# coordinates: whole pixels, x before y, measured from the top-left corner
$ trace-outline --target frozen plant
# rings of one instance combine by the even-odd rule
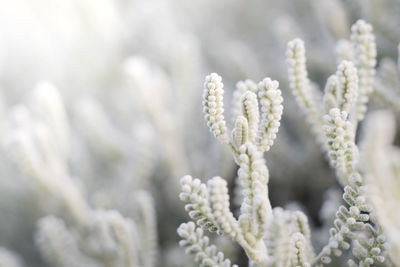
[[[296,39],[290,42],[287,47],[288,67],[290,85],[298,103],[306,115],[317,137],[328,156],[331,166],[335,168],[337,176],[344,189],[343,199],[348,206],[341,206],[337,212],[333,227],[330,231],[330,237],[329,242],[312,262],[314,264],[330,263],[332,255],[340,256],[342,251],[350,248],[350,240],[353,244],[352,254],[359,260],[359,266],[369,266],[375,263],[384,261],[383,253],[385,237],[375,215],[375,210],[367,201],[367,196],[365,190],[365,179],[360,164],[358,148],[355,142],[355,137],[358,123],[364,116],[369,95],[372,91],[375,72],[376,56],[375,38],[372,32],[372,26],[359,19],[352,27],[351,42],[351,61],[345,60],[340,61],[336,73],[329,77],[325,89],[324,95],[319,97],[323,101],[319,103],[313,97],[317,92],[311,87],[306,68],[306,61],[304,44],[302,40]],[[349,265],[355,265],[354,261],[350,260]]]
[[[399,9],[398,0],[340,0],[256,1],[249,5],[247,1],[213,0],[99,0],[95,2],[86,0],[1,1],[0,16],[0,111],[2,140],[7,141],[7,108],[17,102],[33,84],[42,79],[52,80],[60,88],[71,123],[67,131],[61,130],[62,135],[68,133],[67,156],[68,177],[92,209],[118,210],[124,218],[132,218],[137,226],[135,190],[143,187],[155,193],[160,225],[160,255],[165,265],[179,264],[189,266],[184,257],[169,252],[177,251],[175,229],[184,209],[177,209],[178,200],[173,190],[177,189],[176,179],[189,170],[198,177],[211,177],[217,174],[227,179],[229,185],[235,177],[230,152],[223,146],[215,146],[203,125],[192,127],[199,119],[198,85],[198,78],[212,69],[218,69],[224,75],[224,83],[230,84],[237,79],[260,79],[263,72],[283,82],[286,76],[284,61],[275,58],[285,50],[283,45],[296,36],[301,36],[311,49],[307,59],[309,72],[318,80],[334,67],[334,60],[326,60],[332,53],[331,47],[336,39],[347,37],[351,20],[356,17],[362,17],[373,23],[381,56],[394,56],[394,43],[398,42]],[[289,199],[301,200],[313,218],[319,205],[320,193],[334,182],[319,149],[312,138],[307,138],[308,126],[300,118],[292,99],[285,96],[285,116],[274,146],[266,155],[271,177],[270,202],[282,204]],[[55,201],[64,195],[63,189],[49,194],[40,189],[3,158],[1,162],[0,213],[8,216],[0,216],[0,244],[15,251],[31,266],[47,266],[33,244],[34,225],[39,218],[48,215],[63,221],[68,231],[75,232],[76,227],[66,219],[72,214],[63,210],[63,201]],[[129,69],[129,85],[120,69],[132,59],[144,59],[135,70],[145,75],[134,77]],[[352,42],[342,42],[340,59],[352,61],[352,50],[345,47]],[[394,93],[385,98],[394,104],[400,103],[397,91],[389,89]],[[238,185],[233,199],[242,204],[241,189]],[[238,255],[219,245],[226,255]]]
[[[229,136],[224,116],[223,97],[223,86],[221,77],[213,73],[206,77],[204,86],[203,103],[203,109],[207,123],[211,131],[218,140],[229,147],[237,164],[239,165],[238,174],[239,183],[242,200],[238,220],[232,213],[229,206],[229,197],[227,183],[223,178],[216,176],[211,179],[205,184],[198,179],[187,175],[181,179],[182,192],[179,196],[181,200],[187,203],[185,208],[192,220],[196,222],[197,226],[192,222],[182,224],[177,230],[182,239],[180,245],[186,248],[186,252],[195,255],[195,259],[202,266],[231,266],[230,261],[223,258],[222,252],[216,252],[216,248],[208,244],[208,238],[203,236],[205,230],[230,236],[234,240],[245,250],[252,266],[286,266],[309,265],[313,255],[310,239],[310,232],[306,216],[301,211],[293,212],[278,209],[272,210],[268,195],[268,186],[269,174],[262,153],[269,150],[273,144],[279,128],[283,109],[281,92],[277,81],[266,78],[256,86],[250,81],[240,83],[234,97],[233,113],[237,115],[234,124],[234,128]]]
[[[238,178],[242,200],[238,217],[234,216],[230,209],[230,198],[226,181],[217,175],[204,184],[198,179],[187,175],[182,178],[180,199],[187,203],[184,207],[194,222],[184,223],[177,230],[182,239],[180,245],[186,248],[186,252],[195,255],[195,260],[202,266],[231,266],[230,260],[224,258],[222,252],[217,252],[216,246],[209,246],[209,240],[204,235],[204,230],[230,236],[234,240],[244,249],[252,266],[320,266],[330,263],[333,256],[341,256],[343,251],[352,247],[352,253],[358,264],[352,258],[347,262],[351,266],[368,266],[385,261],[384,252],[387,248],[384,235],[373,206],[367,200],[364,172],[360,164],[359,154],[355,139],[358,122],[364,118],[366,112],[368,99],[372,91],[375,72],[376,50],[371,26],[363,21],[358,21],[352,26],[351,45],[351,58],[339,62],[336,73],[329,78],[323,95],[311,83],[307,75],[304,42],[297,38],[289,43],[287,53],[290,84],[297,101],[306,114],[318,141],[326,152],[331,166],[336,170],[337,177],[344,188],[343,200],[346,204],[339,207],[335,215],[333,227],[329,230],[330,238],[319,254],[315,255],[310,240],[311,235],[306,216],[300,211],[289,211],[278,208],[272,209],[268,196],[268,169],[261,154],[269,150],[275,140],[283,110],[281,93],[278,87],[278,82],[266,78],[255,87],[251,81],[241,83],[234,95],[233,113],[237,116],[230,136],[224,116],[223,93],[223,86],[221,77],[214,73],[206,77],[203,98],[203,111],[210,130],[221,143],[227,145],[232,152],[235,162],[239,165]]]

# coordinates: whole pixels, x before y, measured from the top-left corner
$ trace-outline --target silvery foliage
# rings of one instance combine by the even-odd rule
[[[189,215],[194,222],[182,223],[178,229],[178,233],[182,239],[179,244],[186,248],[186,253],[195,255],[195,260],[202,266],[231,266],[231,261],[224,258],[224,254],[218,251],[214,245],[209,245],[209,238],[204,236],[204,230],[229,236],[243,248],[247,255],[252,266],[309,266],[314,254],[311,244],[309,227],[306,216],[301,211],[292,212],[279,209],[272,209],[268,195],[269,172],[261,153],[269,150],[277,136],[283,109],[281,92],[277,81],[266,78],[257,84],[253,82],[239,83],[237,88],[233,113],[237,115],[233,128],[229,137],[224,115],[223,94],[224,93],[222,79],[218,74],[212,73],[205,79],[203,98],[203,111],[210,130],[217,139],[231,150],[235,162],[239,165],[237,183],[242,199],[238,219],[231,213],[227,182],[222,178],[216,175],[205,184],[198,179],[187,175],[181,179],[182,192],[179,198],[186,203],[185,208]]]
[[[70,133],[69,139],[71,150],[67,154],[68,172],[78,189],[66,190],[71,194],[81,195],[95,209],[116,209],[126,217],[134,217],[135,189],[146,188],[163,194],[155,194],[160,218],[164,239],[176,238],[173,230],[181,215],[174,201],[176,197],[172,190],[177,190],[176,177],[189,169],[198,175],[209,176],[217,173],[230,180],[233,165],[228,152],[209,142],[204,130],[193,126],[193,121],[199,121],[198,106],[189,103],[198,103],[198,79],[205,70],[218,68],[223,71],[228,84],[239,78],[253,77],[258,80],[265,71],[285,83],[284,61],[277,59],[287,41],[298,35],[307,41],[311,53],[308,57],[309,66],[318,76],[330,72],[333,62],[326,60],[334,40],[347,36],[350,21],[354,17],[363,17],[373,23],[383,55],[394,56],[393,42],[398,36],[398,7],[391,1],[257,1],[250,5],[244,1],[157,1],[117,1],[99,0],[93,10],[91,1],[39,1],[32,5],[28,0],[8,1],[7,8],[1,8],[0,78],[3,91],[0,106],[2,122],[8,120],[8,107],[20,102],[20,98],[44,77],[58,86],[67,108]],[[65,201],[48,201],[48,193],[56,194],[44,186],[39,189],[6,159],[2,162],[1,203],[2,215],[0,227],[2,245],[18,251],[29,265],[44,266],[31,242],[36,223],[40,217],[53,213],[48,222],[62,222],[69,231],[76,231],[75,225],[61,215]],[[294,138],[293,132],[307,137],[308,128],[296,111],[290,97],[285,97],[287,124],[282,126],[276,143],[267,155],[273,180],[285,194],[271,192],[282,202],[296,193],[299,184],[306,185],[310,193],[328,187],[330,182],[292,183],[308,178],[319,181],[320,176],[329,176],[318,149],[311,138]],[[162,242],[166,247],[160,252],[170,259],[170,251],[181,257],[173,242]],[[5,136],[7,126],[2,123],[0,127]],[[61,183],[71,184],[67,178]],[[151,93],[151,102],[145,93]],[[8,148],[4,154],[11,154]]]
[[[242,194],[240,212],[237,218],[231,213],[227,182],[219,176],[210,179],[206,184],[189,176],[184,176],[181,180],[182,192],[179,199],[187,203],[185,209],[194,222],[184,223],[177,230],[182,239],[180,245],[186,248],[186,253],[195,255],[195,260],[202,266],[231,266],[230,261],[212,245],[208,246],[208,238],[203,236],[203,229],[229,236],[243,248],[247,255],[251,266],[320,266],[331,263],[333,256],[340,257],[343,251],[350,249],[354,258],[347,261],[350,266],[369,266],[385,262],[385,252],[389,247],[384,233],[392,233],[394,239],[397,235],[395,228],[396,218],[380,207],[386,203],[394,205],[398,188],[396,183],[397,167],[397,148],[390,152],[386,150],[394,135],[394,125],[386,115],[381,114],[381,133],[372,130],[366,134],[364,148],[366,156],[360,159],[358,147],[355,138],[358,123],[365,117],[369,96],[373,93],[376,61],[376,47],[371,25],[359,19],[353,26],[346,59],[340,57],[336,73],[328,78],[323,96],[315,97],[319,92],[312,86],[307,74],[304,42],[296,38],[287,45],[287,61],[290,85],[297,102],[305,114],[322,149],[326,152],[331,166],[335,169],[337,178],[344,189],[343,199],[347,205],[341,205],[336,213],[328,242],[316,256],[311,245],[308,219],[300,210],[295,213],[276,208],[273,212],[268,197],[268,169],[257,154],[270,149],[260,144],[273,144],[282,114],[282,99],[277,82],[267,78],[256,87],[252,81],[240,82],[234,97],[233,114],[237,115],[230,138],[224,117],[223,88],[221,77],[214,73],[206,77],[203,98],[203,111],[210,130],[219,141],[229,147],[237,164],[240,189],[234,191]],[[386,190],[392,193],[385,196],[383,185],[391,184],[394,188]],[[391,261],[398,261],[395,250],[391,250]],[[262,135],[271,130],[275,135]],[[263,96],[268,96],[268,101],[263,103]],[[379,173],[381,168],[389,173]],[[389,178],[388,182],[376,181]],[[372,121],[378,122],[377,114]],[[380,148],[382,154],[375,153]],[[398,241],[394,241],[395,249]]]
[[[355,135],[358,123],[364,116],[369,96],[372,92],[375,73],[376,55],[375,37],[372,33],[372,26],[359,19],[352,27],[349,58],[339,60],[338,70],[335,75],[330,76],[326,85],[322,103],[317,103],[310,98],[311,93],[306,66],[306,61],[304,43],[297,39],[289,43],[287,53],[290,84],[298,103],[307,116],[315,134],[322,147],[327,153],[331,166],[335,168],[339,181],[344,188],[343,198],[348,206],[340,206],[334,222],[334,226],[330,231],[330,238],[328,243],[312,262],[316,264],[330,262],[332,255],[340,256],[343,250],[349,249],[351,244],[347,241],[352,241],[353,247],[352,253],[359,261],[359,266],[369,266],[375,263],[384,261],[382,253],[385,248],[385,238],[379,223],[376,218],[374,209],[367,201],[367,196],[365,190],[365,181],[360,163],[358,149],[355,143]],[[349,260],[349,265],[355,265],[354,260]]]

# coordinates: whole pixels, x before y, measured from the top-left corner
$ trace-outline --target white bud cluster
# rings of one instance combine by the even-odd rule
[[[242,188],[243,202],[240,209],[241,214],[239,218],[240,225],[243,232],[252,234],[257,239],[262,238],[264,234],[264,229],[268,219],[271,215],[271,207],[269,202],[267,185],[269,177],[268,170],[265,165],[265,163],[261,152],[257,150],[256,146],[250,143],[247,143],[240,148],[240,167],[238,171],[238,176],[241,188]]]
[[[366,106],[369,98],[369,94],[371,94],[373,90],[373,86],[375,74],[375,69],[377,53],[375,41],[375,37],[372,33],[373,29],[371,25],[362,20],[358,20],[351,28],[352,33],[350,38],[353,44],[354,48],[355,57],[354,57],[359,78],[359,96],[357,102],[356,111],[354,119],[358,121],[363,119],[367,108]]]
[[[267,224],[266,229],[265,242],[269,253],[271,257],[268,266],[290,266],[290,256],[289,256],[291,248],[288,246],[292,232],[291,223],[291,213],[279,207],[273,208],[273,215],[274,219]]]
[[[310,266],[310,262],[314,256],[310,239],[307,218],[301,211],[292,212],[278,207],[273,209],[273,220],[269,221],[266,227],[266,232],[265,241],[270,257],[267,266]]]
[[[377,241],[380,229],[372,208],[367,201],[364,182],[359,171],[358,149],[355,143],[355,132],[357,128],[358,121],[364,117],[368,100],[368,95],[372,92],[376,61],[376,54],[375,39],[372,33],[372,26],[360,20],[355,23],[352,28],[351,42],[342,40],[338,45],[337,50],[340,61],[337,72],[328,79],[323,98],[323,108],[325,116],[320,115],[321,106],[314,104],[318,101],[316,96],[313,100],[305,65],[304,44],[301,40],[296,39],[289,43],[287,49],[287,60],[290,83],[293,92],[299,105],[307,114],[307,118],[311,124],[319,141],[323,142],[323,149],[327,152],[332,166],[336,168],[339,180],[345,187],[343,197],[349,208],[342,206],[336,215],[335,226],[330,232],[331,239],[318,256],[313,259],[312,265],[319,265],[331,262],[331,253],[337,256],[342,255],[342,249],[350,249],[350,243],[344,239],[360,240],[363,253],[353,253],[359,260],[361,266],[368,266],[383,259],[381,253],[384,244]],[[377,253],[378,257],[371,256],[370,250]],[[358,231],[364,231],[365,236],[358,233]]]
[[[214,219],[216,224],[225,234],[230,235],[234,239],[239,235],[241,235],[240,229],[237,221],[230,210],[228,189],[226,180],[225,180],[220,177],[215,177],[211,179],[207,182],[209,194],[209,198]]]
[[[311,265],[308,261],[309,259],[307,253],[307,247],[306,242],[307,242],[305,238],[301,233],[297,232],[292,235],[292,236],[290,240],[290,247],[292,247],[291,260],[292,258],[291,265],[292,266],[296,266],[311,267]]]
[[[283,110],[283,104],[282,106],[283,99],[281,95],[281,91],[278,89],[279,85],[278,81],[272,80],[270,78],[266,78],[258,84],[259,91],[258,95],[260,99],[261,109],[261,127],[260,132],[258,136],[258,143],[259,149],[263,152],[268,151],[273,144],[280,126],[280,121],[282,116]]]
[[[254,143],[256,139],[258,131],[259,117],[259,109],[258,105],[257,96],[256,94],[250,91],[247,91],[242,97],[242,112],[243,116],[247,119],[248,125],[248,138],[250,142]]]
[[[203,99],[203,109],[207,123],[213,133],[221,142],[229,146],[233,154],[236,163],[240,165],[239,154],[240,146],[248,142],[255,144],[261,152],[267,151],[272,146],[279,128],[283,110],[282,104],[283,100],[279,86],[279,82],[266,78],[257,85],[253,81],[249,80],[239,82],[233,96],[233,107],[232,112],[235,117],[234,122],[234,128],[231,133],[231,140],[229,140],[223,113],[223,86],[221,81],[221,77],[214,73],[206,77]],[[260,115],[259,100],[261,105],[261,124],[260,121]]]
[[[185,205],[185,209],[188,213],[191,218],[196,221],[198,225],[205,229],[209,230],[211,232],[215,232],[220,230],[214,223],[214,219],[208,199],[208,195],[207,186],[198,179],[193,179],[191,176],[187,175],[182,177],[180,181],[182,191],[179,196],[182,201],[189,203]]]
[[[203,105],[203,110],[208,126],[210,130],[219,141],[224,144],[229,144],[229,139],[227,133],[226,123],[223,114],[224,110],[223,101],[223,87],[222,78],[218,75],[216,73],[212,73],[206,77],[206,80],[204,84]]]
[[[325,124],[323,128],[325,132],[327,139],[328,155],[332,166],[344,173],[350,174],[354,169],[354,165],[357,161],[357,149],[354,142],[354,131],[351,123],[348,119],[348,115],[346,111],[341,111],[336,108],[334,108],[329,111],[329,114],[325,115],[324,118]]]
[[[354,240],[353,243],[353,247],[352,252],[355,257],[359,260],[359,264],[362,266],[370,266],[374,264],[375,263],[383,263],[385,259],[382,255],[382,250],[381,246],[383,242],[379,242],[379,241],[374,244],[376,242],[372,242],[365,244],[361,244],[358,240]]]
[[[337,48],[338,58],[340,61],[336,74],[330,77],[327,82],[323,99],[323,108],[326,114],[333,108],[338,108],[346,112],[351,115],[351,120],[355,131],[358,121],[364,117],[368,100],[368,95],[372,92],[376,61],[376,54],[375,39],[370,25],[361,20],[353,25],[352,30],[351,41],[342,40],[338,44]],[[287,50],[287,61],[290,86],[297,101],[302,110],[306,113],[307,119],[310,123],[318,141],[323,145],[323,149],[327,150],[325,137],[321,128],[324,124],[322,116],[320,115],[321,107],[318,103],[317,95],[318,91],[312,90],[311,83],[307,75],[304,42],[299,39],[295,39],[288,43]]]
[[[352,62],[348,61],[342,61],[339,65],[337,70],[336,75],[338,79],[338,88],[337,92],[338,108],[343,111],[347,112],[349,114],[355,103],[357,99],[358,93],[358,81],[357,70]]]
[[[241,145],[242,145],[248,141],[248,131],[249,131],[248,127],[248,123],[247,119],[244,116],[240,115],[236,118],[234,129],[232,131],[232,142],[236,149],[239,149]]]
[[[353,172],[350,176],[349,181],[349,185],[345,186],[344,191],[343,198],[349,207],[340,206],[336,214],[334,222],[334,227],[329,230],[330,236],[329,242],[322,250],[318,256],[314,259],[314,263],[327,263],[331,262],[332,253],[336,256],[342,255],[342,250],[348,250],[350,247],[350,242],[347,240],[353,240],[353,254],[360,262],[366,264],[361,266],[369,266],[375,262],[382,262],[384,259],[382,252],[385,247],[385,241],[380,227],[371,225],[370,221],[376,224],[374,217],[372,208],[367,201],[365,195],[365,186],[362,185],[363,182],[359,173]],[[365,236],[359,235],[358,231],[364,231]]]
[[[312,97],[311,92],[310,83],[306,67],[306,62],[305,49],[303,40],[299,39],[295,39],[288,43],[286,53],[290,86],[292,90],[294,95],[303,109],[313,109]]]
[[[324,145],[324,136],[321,127],[323,123],[322,118],[319,111],[320,107],[315,102],[315,96],[316,90],[314,90],[308,77],[306,66],[306,60],[304,42],[300,39],[297,38],[288,43],[286,52],[288,75],[290,83],[290,87],[297,103],[305,114],[308,121],[310,123],[319,143]]]
[[[251,261],[262,266],[265,262],[268,255],[263,239],[265,226],[267,222],[271,217],[272,208],[268,197],[268,185],[269,176],[267,167],[261,154],[272,146],[279,128],[283,109],[281,92],[278,87],[279,83],[268,78],[264,79],[258,86],[252,81],[239,82],[233,98],[233,113],[236,117],[230,140],[227,135],[223,112],[222,84],[221,77],[214,73],[206,77],[205,88],[203,98],[203,109],[208,126],[217,138],[231,149],[235,161],[239,165],[238,176],[241,196],[243,200],[240,210],[239,221],[234,217],[229,207],[229,196],[226,181],[219,177],[214,177],[208,182],[207,186],[196,179],[186,176],[181,179],[182,191],[180,195],[181,200],[189,203],[185,207],[192,219],[196,221],[198,225],[205,229],[229,235],[242,246]],[[261,104],[261,124],[258,96]]]
[[[350,248],[350,244],[344,239],[353,233],[349,230],[353,228],[351,227],[358,228],[364,224],[356,221],[350,214],[344,206],[341,206],[339,210],[336,214],[336,218],[334,222],[335,227],[330,229],[329,233],[330,237],[328,244],[323,248],[318,256],[314,259],[314,263],[319,262],[325,264],[329,264],[332,260],[332,253],[336,256],[342,256],[342,250],[347,250]]]
[[[220,267],[239,267],[236,265],[231,265],[230,259],[224,259],[224,255],[222,252],[218,252],[216,247],[213,245],[209,245],[209,238],[205,236],[201,228],[197,228],[193,222],[189,222],[187,223],[182,223],[177,230],[178,234],[182,239],[179,243],[179,245],[186,248],[186,253],[194,255],[195,261],[199,263],[201,267],[211,266]]]
[[[308,260],[312,259],[315,255],[311,242],[311,232],[307,216],[301,211],[296,211],[292,212],[292,220],[294,225],[293,230],[295,232],[301,233],[302,234],[304,238],[305,250],[306,255]]]
[[[246,80],[244,81],[240,81],[236,84],[236,88],[233,94],[232,107],[232,118],[236,118],[242,114],[241,112],[242,106],[242,96],[248,91],[252,91],[250,92],[256,93],[258,89],[257,85],[254,81],[250,80]]]

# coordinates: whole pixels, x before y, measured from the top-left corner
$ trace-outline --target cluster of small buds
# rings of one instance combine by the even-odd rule
[[[279,82],[266,78],[257,85],[252,80],[247,80],[243,82],[239,82],[233,96],[233,107],[232,112],[236,117],[234,127],[231,134],[232,138],[229,140],[223,113],[223,85],[221,81],[221,77],[214,73],[206,77],[203,99],[203,109],[208,126],[218,140],[229,146],[233,153],[236,163],[240,164],[240,160],[238,159],[240,146],[248,142],[253,143],[257,145],[258,149],[262,152],[269,150],[275,139],[279,128],[283,110],[281,91],[279,89]],[[261,108],[261,115],[260,111],[258,99],[260,100]]]
[[[335,228],[331,228],[329,232],[330,238],[328,244],[324,247],[320,253],[314,260],[315,263],[319,261],[324,264],[328,264],[332,261],[331,256],[332,252],[337,257],[342,255],[342,250],[347,250],[350,248],[350,244],[344,239],[353,233],[350,230],[352,226],[353,226],[357,223],[354,218],[348,216],[347,209],[343,206],[341,206],[336,216],[341,216],[339,217],[344,219],[336,219],[334,222]],[[361,228],[358,230],[362,230],[362,225],[364,224],[360,223],[357,225],[361,225]]]
[[[315,102],[315,93],[318,91],[313,88],[308,77],[306,66],[306,60],[304,42],[300,39],[296,38],[288,43],[286,52],[289,84],[296,101],[302,110],[306,114],[306,118],[312,127],[312,130],[317,137],[317,141],[324,146],[324,135],[321,129],[323,122],[319,110],[320,109]]]
[[[236,85],[236,89],[233,94],[232,107],[232,118],[236,118],[241,115],[242,103],[242,96],[248,91],[252,91],[250,92],[256,93],[258,89],[257,85],[254,81],[250,80],[246,80],[244,81],[239,81]]]
[[[338,84],[337,93],[338,105],[337,107],[341,110],[346,112],[349,114],[355,103],[357,99],[358,93],[358,81],[357,70],[352,62],[348,61],[342,61],[339,65],[336,74],[339,83]]]
[[[260,99],[261,109],[261,129],[258,138],[259,149],[262,151],[268,151],[273,144],[280,126],[280,121],[282,116],[283,110],[283,99],[281,95],[281,91],[278,89],[279,85],[278,81],[274,81],[269,78],[266,78],[258,84],[259,91],[258,95]]]
[[[355,54],[355,58],[357,62],[357,68],[359,69],[360,81],[360,87],[365,88],[369,94],[372,89],[372,85],[373,79],[375,72],[376,58],[377,54],[375,41],[375,37],[372,33],[373,29],[371,25],[362,20],[358,20],[351,28],[352,33],[351,36],[351,40],[354,44]]]
[[[269,222],[266,226],[265,242],[269,253],[271,257],[269,259],[269,264],[266,266],[289,266],[290,257],[288,256],[290,248],[284,243],[288,243],[290,239],[291,230],[290,223],[290,213],[278,207],[273,209],[273,215],[274,219]]]
[[[240,233],[240,229],[237,221],[230,210],[229,205],[229,197],[227,185],[227,181],[219,177],[214,177],[208,181],[207,185],[209,190],[209,198],[211,205],[213,215],[216,224],[225,234],[230,235],[234,240]]]
[[[375,73],[376,58],[377,54],[375,41],[375,37],[372,33],[373,29],[371,25],[362,20],[358,20],[351,28],[352,33],[350,37],[354,47],[354,57],[359,78],[359,96],[357,100],[356,113],[353,119],[358,121],[363,119],[367,108],[366,106],[369,98],[369,94],[371,94],[373,90],[373,86]]]
[[[375,241],[375,239],[371,239],[363,244],[361,244],[358,240],[354,240],[353,243],[353,247],[352,252],[355,257],[360,260],[359,261],[361,266],[370,266],[374,264],[375,262],[379,263],[383,263],[385,259],[382,255],[382,246],[385,240],[381,238],[377,238]]]
[[[273,220],[270,220],[266,226],[266,231],[265,242],[270,256],[268,264],[265,266],[310,266],[310,262],[314,256],[311,244],[307,219],[305,215],[300,211],[292,212],[278,207],[273,209]]]
[[[214,223],[214,218],[210,206],[208,196],[207,186],[198,179],[193,179],[191,176],[187,175],[182,177],[180,182],[182,191],[179,196],[182,201],[189,203],[185,205],[185,209],[188,213],[191,218],[196,221],[199,226],[212,232],[221,231]]]
[[[258,151],[256,146],[250,143],[247,143],[240,148],[240,167],[238,171],[238,175],[241,187],[242,188],[243,202],[240,209],[241,214],[239,218],[240,225],[243,232],[252,234],[257,239],[263,238],[264,233],[264,228],[272,212],[268,197],[268,190],[267,186],[268,180],[268,169],[266,168],[264,160],[260,151]],[[258,216],[253,216],[254,212],[256,212]]]
[[[248,141],[248,123],[247,119],[243,116],[239,115],[236,120],[235,123],[234,128],[232,131],[232,141],[235,148],[238,149],[244,144]]]
[[[332,166],[336,168],[342,172],[350,174],[354,170],[354,165],[357,161],[357,149],[354,143],[354,131],[351,122],[348,121],[348,115],[346,111],[341,111],[337,108],[333,108],[324,117],[325,124],[323,128],[326,134],[327,140],[327,145],[329,149],[328,154]]]
[[[224,255],[222,252],[218,252],[214,245],[209,246],[209,238],[205,236],[201,228],[196,228],[196,226],[193,222],[182,223],[177,230],[178,234],[182,239],[179,243],[181,246],[186,248],[186,253],[195,255],[195,261],[199,263],[203,267],[209,266],[222,267],[239,267],[236,265],[231,265],[230,259],[224,259]]]
[[[265,263],[268,254],[263,240],[266,223],[271,216],[272,210],[268,195],[268,188],[269,174],[262,153],[270,149],[276,137],[282,115],[283,108],[282,104],[283,100],[278,82],[266,77],[258,86],[253,82],[249,80],[237,84],[237,89],[234,94],[233,114],[236,115],[234,128],[229,141],[223,113],[223,87],[220,76],[213,73],[206,77],[203,99],[203,108],[208,126],[218,140],[230,148],[236,163],[240,166],[238,173],[238,177],[242,201],[238,221],[233,215],[229,207],[229,196],[226,181],[219,177],[212,178],[206,185],[201,183],[197,178],[193,180],[190,176],[186,176],[181,179],[182,191],[180,197],[182,201],[189,202],[185,207],[192,219],[196,221],[198,225],[205,229],[229,235],[243,247],[250,260],[261,266]],[[258,97],[261,104],[261,110],[259,106]]]
[[[368,95],[372,92],[376,61],[376,47],[371,25],[360,20],[352,26],[352,30],[351,41],[342,40],[338,45],[339,53],[338,57],[340,61],[336,75],[330,77],[325,88],[325,94],[323,98],[325,113],[335,107],[347,112],[351,115],[351,120],[355,130],[359,120],[363,118],[366,111],[366,107],[368,100]],[[323,145],[323,149],[326,149],[325,145],[326,141],[321,127],[324,123],[320,112],[321,108],[312,97],[313,93],[310,80],[307,75],[304,42],[299,39],[295,39],[287,44],[287,61],[290,86],[298,104],[306,113],[308,122],[310,122],[319,142]],[[354,65],[350,62],[354,60]]]
[[[223,86],[222,79],[217,73],[212,73],[206,77],[206,80],[204,84],[203,105],[203,111],[205,115],[205,118],[210,129],[214,135],[221,143],[226,144],[230,143],[228,138],[226,124],[223,113],[224,112],[223,99]]]
[[[304,238],[305,247],[305,251],[308,260],[312,259],[315,255],[311,242],[311,230],[308,221],[307,217],[303,212],[299,211],[296,211],[291,213],[292,220],[294,225],[293,230],[294,232],[298,232],[302,234]]]
[[[342,250],[348,250],[350,247],[350,243],[345,239],[349,239],[353,240],[353,255],[363,263],[368,254],[359,254],[355,253],[354,248],[359,251],[363,250],[364,251],[375,247],[373,244],[377,244],[376,247],[380,249],[378,255],[373,259],[379,262],[384,258],[381,253],[384,246],[383,242],[378,242],[378,238],[382,239],[382,235],[372,226],[368,221],[373,221],[371,215],[372,210],[366,199],[363,195],[363,189],[361,177],[356,171],[350,175],[349,181],[350,185],[347,185],[344,189],[343,199],[350,206],[348,208],[342,205],[336,213],[336,218],[334,221],[334,228],[330,228],[330,237],[329,242],[323,249],[319,255],[315,258],[315,262],[319,261],[326,264],[331,262],[331,257],[332,251],[335,256],[342,256]],[[370,237],[361,238],[357,231],[362,231],[366,229]],[[369,266],[375,262],[370,263],[364,266]],[[356,245],[360,244],[361,241],[363,245]],[[360,242],[354,242],[358,240],[360,240]]]
[[[308,261],[309,259],[307,255],[307,247],[305,237],[301,233],[297,232],[292,235],[292,237],[290,241],[290,246],[292,247],[293,253],[292,259],[291,266],[296,266],[311,267],[311,265]]]
[[[355,133],[358,121],[364,117],[368,100],[368,95],[372,92],[376,61],[376,54],[375,39],[372,33],[372,27],[360,19],[353,25],[352,30],[351,41],[343,41],[337,46],[340,62],[336,74],[331,76],[327,82],[323,99],[323,106],[326,116],[320,114],[320,108],[310,96],[311,92],[305,64],[305,55],[304,43],[298,38],[289,43],[287,49],[287,61],[290,83],[294,95],[299,105],[307,114],[307,118],[314,130],[319,141],[323,142],[323,149],[327,152],[332,166],[336,168],[339,181],[345,186],[343,198],[350,208],[341,207],[336,215],[335,226],[330,233],[331,237],[328,245],[324,247],[321,253],[313,260],[313,264],[329,263],[331,252],[337,256],[341,255],[341,249],[348,249],[351,245],[344,239],[365,240],[362,236],[354,232],[368,228],[375,229],[370,222],[377,226],[377,221],[372,219],[373,211],[367,202],[364,190],[364,183],[358,170],[358,149],[355,143]],[[372,263],[365,262],[363,258],[359,258],[361,266],[368,266]],[[372,240],[376,242],[376,235],[366,233]]]
[[[363,221],[367,221],[371,219],[369,214],[372,210],[371,206],[367,203],[366,198],[362,195],[363,187],[358,186],[351,182],[353,184],[348,186],[344,187],[344,192],[343,197],[344,201],[349,204],[350,208],[352,208],[352,210],[350,210],[352,216],[356,216],[357,220]],[[365,213],[358,214],[359,212],[358,211],[364,212]]]
[[[299,103],[303,109],[308,109],[313,108],[311,91],[310,87],[310,83],[306,67],[306,60],[304,42],[300,39],[295,39],[288,43],[286,55],[287,59],[288,71],[290,86],[293,90],[293,95],[297,98]]]
[[[243,116],[247,119],[248,125],[248,140],[253,143],[255,142],[257,135],[258,131],[259,117],[259,109],[258,105],[257,96],[256,94],[250,91],[247,91],[242,97],[242,112]]]
[[[338,170],[338,177],[342,184],[345,185],[343,198],[350,207],[341,206],[336,214],[334,224],[335,227],[330,229],[330,239],[328,244],[324,247],[319,255],[314,259],[313,263],[320,263],[327,264],[331,262],[331,254],[338,256],[342,255],[342,250],[346,250],[350,248],[350,243],[346,239],[356,240],[353,243],[353,255],[359,259],[360,266],[369,266],[376,261],[380,262],[383,258],[380,249],[376,258],[370,257],[368,255],[369,246],[358,245],[359,241],[365,243],[365,237],[360,237],[356,232],[370,228],[375,231],[373,226],[369,222],[372,210],[366,201],[363,183],[360,175],[355,168],[358,161],[358,150],[355,144],[355,128],[353,124],[356,124],[359,117],[360,111],[365,112],[359,108],[365,106],[366,101],[360,105],[360,101],[364,96],[357,96],[358,92],[363,93],[358,87],[359,86],[357,71],[352,62],[342,61],[339,66],[337,73],[328,80],[324,98],[325,109],[327,113],[323,118],[325,123],[323,127],[326,137],[326,146],[328,149],[328,154],[332,166]],[[372,243],[376,242],[376,235],[371,234]],[[350,119],[348,113],[351,113],[352,117]]]

